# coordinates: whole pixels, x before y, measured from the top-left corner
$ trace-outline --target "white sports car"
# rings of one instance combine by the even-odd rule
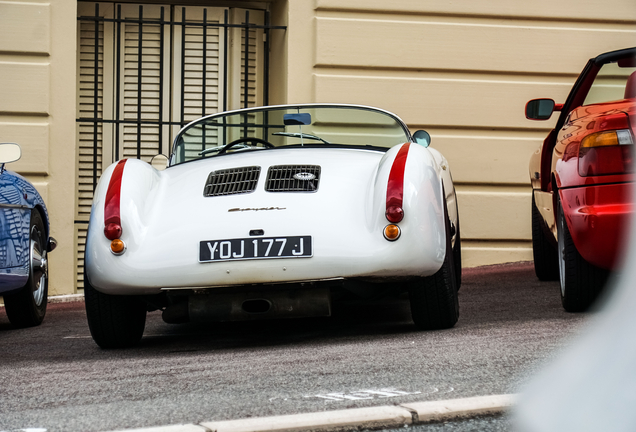
[[[332,300],[354,296],[365,298],[408,292],[414,323],[421,329],[440,329],[454,327],[459,313],[457,294],[461,277],[460,235],[456,196],[447,161],[439,152],[429,147],[430,137],[424,130],[412,135],[402,120],[390,112],[366,106],[330,104],[301,104],[244,109],[207,116],[188,124],[177,134],[167,168],[163,171],[137,159],[121,160],[105,170],[95,191],[85,254],[85,297],[88,322],[93,339],[103,348],[126,347],[138,343],[142,337],[147,311],[162,310],[164,321],[172,323],[246,320],[330,315]]]

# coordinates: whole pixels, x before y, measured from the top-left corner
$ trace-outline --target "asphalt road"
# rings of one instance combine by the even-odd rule
[[[561,309],[557,282],[538,282],[529,263],[466,269],[460,295],[460,319],[455,329],[421,333],[412,327],[406,298],[363,304],[337,304],[331,318],[202,326],[165,324],[158,313],[150,314],[142,344],[135,349],[103,351],[90,338],[82,303],[50,304],[46,319],[39,328],[13,330],[0,309],[0,432],[39,427],[48,431],[97,431],[300,413],[519,392],[530,375],[568,343],[568,337],[580,330],[590,314],[568,314]],[[489,430],[505,430],[508,421],[485,419],[485,424],[494,424]]]

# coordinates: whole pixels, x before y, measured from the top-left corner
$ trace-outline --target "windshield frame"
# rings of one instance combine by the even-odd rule
[[[589,60],[575,82],[568,95],[554,129],[556,131],[560,130],[564,125],[568,117],[570,112],[582,105],[598,72],[605,64],[617,62],[636,57],[636,47],[623,49],[604,53],[596,57]],[[556,134],[554,138],[556,141]]]
[[[375,107],[355,104],[313,103],[308,103],[304,104],[289,104],[265,106],[246,108],[221,112],[205,116],[197,119],[183,126],[176,135],[173,141],[172,149],[169,160],[169,166],[183,165],[181,164],[208,159],[204,156],[198,158],[176,163],[176,153],[179,141],[186,131],[199,124],[203,124],[217,117],[232,116],[257,112],[274,111],[280,110],[333,108],[340,109],[355,109],[379,113],[390,117],[403,131],[405,136],[408,140],[407,142],[414,142],[413,137],[408,127],[400,117],[389,111]],[[369,145],[365,146],[349,144],[320,144],[325,147],[336,148],[355,148],[379,151],[387,151],[390,147],[384,147]],[[297,148],[297,145],[288,145],[286,146],[276,147],[276,149],[289,148]],[[314,148],[317,147],[313,145],[307,146],[308,142],[305,146]]]

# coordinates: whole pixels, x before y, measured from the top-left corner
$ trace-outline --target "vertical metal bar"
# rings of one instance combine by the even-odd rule
[[[163,111],[163,104],[164,94],[163,90],[164,78],[163,74],[164,66],[164,15],[164,8],[162,5],[160,12],[160,51],[159,74],[159,105],[158,146],[158,153],[163,155],[163,128],[164,124]]]
[[[247,108],[249,100],[248,101],[249,84],[248,86],[249,74],[249,10],[246,10],[245,19],[245,46],[244,69],[244,104],[243,108]]]
[[[93,105],[93,192],[96,188],[97,182],[98,149],[98,118],[99,108],[98,104],[99,96],[99,4],[95,3],[94,40],[94,53],[93,96],[94,100]]]
[[[244,108],[248,108],[248,93],[249,89],[248,85],[249,73],[248,74],[249,66],[249,10],[246,10],[245,17],[245,46],[244,69]],[[247,124],[248,118],[246,113],[243,116],[244,129],[243,127],[243,135],[244,137],[248,136],[248,129]]]
[[[181,97],[180,104],[180,122],[183,127],[185,116],[184,112],[185,106],[185,102],[184,104],[185,96],[185,54],[186,24],[186,9],[184,6],[182,9],[182,23],[181,21],[182,29],[181,54],[181,89],[180,93]]]
[[[143,39],[143,27],[142,23],[143,19],[143,6],[139,5],[138,44],[138,79],[137,88],[137,159],[141,159],[141,126],[142,94],[142,63],[143,47],[142,43]]]
[[[223,54],[224,58],[223,65],[224,63],[223,80],[223,111],[227,111],[228,91],[228,49],[229,45],[228,40],[228,16],[229,12],[228,9],[225,9],[224,20],[224,43]]]
[[[121,119],[120,118],[121,112],[120,108],[121,98],[121,5],[118,5],[117,12],[116,57],[116,89],[115,126],[115,138],[114,142],[115,152],[115,160],[119,160],[119,136]]]
[[[265,31],[264,54],[264,67],[263,90],[263,105],[265,106],[269,105],[269,68],[270,36],[270,12],[265,10],[265,26],[264,33]]]
[[[170,65],[169,82],[169,96],[168,128],[169,132],[168,145],[168,152],[171,153],[173,148],[173,144],[171,139],[173,132],[174,107],[176,103],[174,93],[174,88],[176,84],[174,80],[175,72],[175,60],[175,17],[176,5],[170,5],[170,24],[169,47],[170,51],[169,58]]]
[[[228,52],[229,48],[228,35],[229,34],[228,29],[229,13],[228,9],[225,9],[224,18],[224,46],[223,53],[224,57],[223,86],[223,112],[227,111],[228,106]],[[227,142],[227,127],[224,126],[222,130],[223,130],[223,144],[225,145]]]
[[[268,107],[269,103],[269,60],[270,28],[269,30],[270,22],[270,12],[266,10],[265,13],[265,26],[264,33],[265,31],[264,54],[264,66],[263,89],[263,105]],[[268,111],[265,111],[264,116],[263,122],[264,126],[262,139],[268,140]]]
[[[203,46],[202,61],[202,116],[206,116],[206,86],[207,58],[207,28],[208,30],[207,21],[207,9],[203,9],[203,37],[202,42]]]
[[[202,46],[203,50],[202,61],[202,87],[201,94],[202,112],[202,116],[206,116],[206,90],[207,82],[206,83],[207,62],[207,8],[204,8],[203,13],[203,33]],[[202,126],[202,141],[201,146],[204,151],[206,147],[206,128],[204,123]]]

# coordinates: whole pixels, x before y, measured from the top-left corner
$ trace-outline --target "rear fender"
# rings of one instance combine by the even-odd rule
[[[153,215],[153,206],[156,201],[152,198],[158,193],[161,182],[161,172],[157,170],[147,163],[136,159],[128,159],[124,166],[121,183],[120,196],[120,215],[122,231],[121,238],[128,248],[133,248],[141,242]],[[104,207],[107,193],[112,175],[117,163],[114,163],[105,170],[97,186],[94,197],[89,224],[90,228],[88,241],[96,241],[103,242],[106,248],[110,242],[104,235]]]
[[[444,213],[442,205],[445,199],[443,195],[442,182],[444,175],[441,165],[445,159],[435,150],[411,143],[409,147],[404,173],[403,186],[403,203],[404,217],[402,221],[397,223],[404,235],[410,237],[417,236],[429,248],[435,251],[436,260],[440,267],[444,259],[446,242],[445,233]],[[395,146],[386,152],[379,164],[372,191],[372,225],[384,227],[390,223],[386,218],[385,214],[387,203],[387,186],[390,172],[397,155],[403,145]],[[454,194],[450,173],[447,168],[449,198],[452,200],[452,214],[456,221],[457,215]],[[435,155],[439,156],[441,164],[437,162]]]
[[[634,212],[634,206],[632,198],[632,184],[626,183],[563,189],[559,191],[564,217],[576,249],[584,259],[595,266],[610,270],[620,268],[624,254],[625,245],[623,241],[629,231],[630,220]]]
[[[440,152],[433,148],[429,147],[428,149],[431,153],[436,163],[435,168],[439,176],[442,180],[443,186],[443,191],[445,194],[445,201],[447,206],[448,216],[453,226],[457,227],[459,222],[458,207],[456,193],[453,182],[449,164],[447,160]]]

